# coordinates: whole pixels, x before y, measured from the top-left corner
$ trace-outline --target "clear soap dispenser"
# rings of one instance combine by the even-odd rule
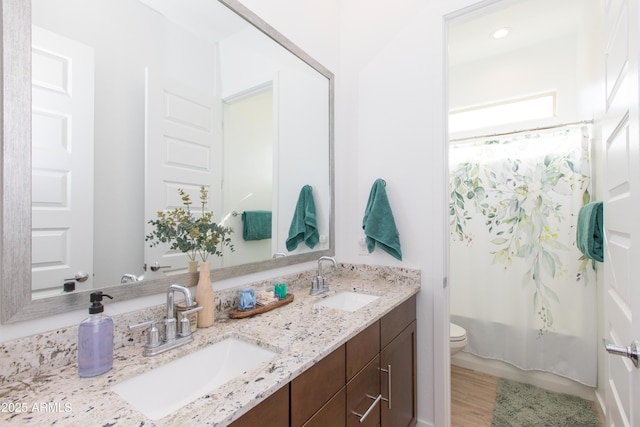
[[[97,290],[97,292],[90,293],[90,299],[91,305],[89,309],[90,316],[79,324],[78,341],[78,368],[80,377],[93,377],[104,373],[108,371],[112,368],[113,360],[114,337],[113,332],[113,321],[109,316],[102,314],[104,310],[102,303],[103,297],[114,298]]]

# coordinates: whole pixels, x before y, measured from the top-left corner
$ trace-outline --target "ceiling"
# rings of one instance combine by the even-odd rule
[[[453,66],[505,53],[565,35],[576,32],[581,22],[585,22],[584,18],[587,5],[591,0],[504,0],[454,19],[449,23],[449,64]],[[511,31],[508,37],[496,40],[491,37],[492,33],[497,29],[502,27],[510,27]]]
[[[222,4],[217,1],[207,0],[182,0],[178,1],[170,0],[138,0],[142,3],[155,10],[170,20],[180,25],[197,36],[212,43],[219,41],[240,30],[247,27],[246,21]]]

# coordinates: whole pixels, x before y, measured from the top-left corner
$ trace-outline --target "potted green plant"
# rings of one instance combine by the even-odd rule
[[[198,327],[207,327],[212,325],[214,315],[213,308],[214,302],[210,279],[210,263],[208,259],[209,255],[223,256],[222,246],[227,246],[230,250],[234,251],[230,236],[233,229],[213,222],[213,212],[205,210],[208,200],[208,192],[203,184],[200,188],[201,213],[197,215],[190,210],[192,203],[189,195],[182,189],[178,189],[184,207],[177,207],[169,211],[158,211],[157,219],[148,221],[154,228],[144,239],[150,242],[151,248],[160,244],[169,243],[172,250],[179,250],[187,255],[190,260],[190,264],[196,263],[197,256],[201,260],[199,281],[196,290],[196,301],[204,308],[198,314]]]

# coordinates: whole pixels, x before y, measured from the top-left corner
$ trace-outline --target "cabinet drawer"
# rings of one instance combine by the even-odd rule
[[[291,415],[291,426],[294,427],[302,426],[307,420],[336,394],[345,384],[345,345],[343,345],[318,362],[298,377],[291,381],[291,397],[290,401]]]
[[[345,427],[346,420],[344,415],[346,410],[346,387],[343,387],[337,394],[304,424],[304,427]]]
[[[244,415],[232,423],[229,427],[254,427],[260,425],[268,425],[274,427],[289,427],[289,384],[287,384],[266,399]]]
[[[383,317],[380,322],[380,343],[382,349],[387,345],[416,318],[416,296],[414,295],[392,311]]]
[[[375,399],[380,395],[379,364],[380,357],[377,356],[347,384],[347,423],[347,427],[354,427],[358,426],[367,427],[374,427],[378,425],[380,421],[381,400],[374,405]],[[361,424],[359,415],[363,415],[373,405],[373,409]]]
[[[348,381],[370,362],[372,358],[378,354],[380,349],[380,324],[377,320],[376,322],[360,333],[348,341],[346,345],[346,379]]]

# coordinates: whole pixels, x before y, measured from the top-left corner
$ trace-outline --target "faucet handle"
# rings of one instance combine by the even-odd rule
[[[181,317],[179,331],[179,336],[184,337],[191,335],[191,328],[190,321],[187,316],[191,314],[195,313],[203,309],[203,306],[197,306],[195,308],[180,312],[181,313]]]
[[[147,329],[147,343],[145,344],[145,348],[152,348],[156,347],[160,345],[159,331],[156,325],[157,321],[155,320],[151,320],[128,326],[129,330],[142,329]]]
[[[321,276],[320,276],[314,275],[316,276],[311,276],[307,277],[311,280],[311,291],[312,293],[315,292],[319,290],[319,279],[321,279]]]

